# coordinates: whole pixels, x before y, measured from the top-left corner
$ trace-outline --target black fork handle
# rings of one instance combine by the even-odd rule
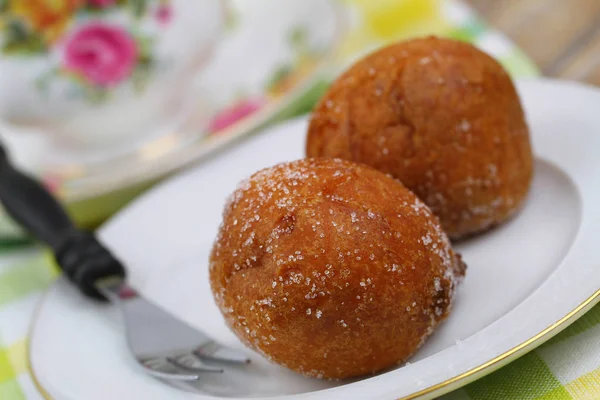
[[[115,258],[96,238],[93,234],[79,229],[75,226],[65,210],[55,198],[40,183],[13,167],[4,148],[0,143],[0,201],[9,215],[35,238],[51,248],[58,264],[67,277],[86,295],[96,299],[105,300],[104,296],[95,288],[95,282],[99,279],[118,276],[125,279],[125,270],[120,261]]]

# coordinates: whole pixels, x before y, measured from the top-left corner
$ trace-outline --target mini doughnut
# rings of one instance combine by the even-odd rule
[[[421,198],[439,218],[447,234],[454,240],[480,232],[509,219],[523,204],[531,184],[533,160],[528,129],[520,101],[511,79],[498,62],[470,44],[432,37],[398,43],[372,53],[351,67],[333,83],[314,110],[308,133],[306,152],[308,157],[337,157],[369,165],[398,179]]]
[[[210,281],[215,299],[228,325],[243,342],[273,361],[303,374],[319,378],[345,378],[374,373],[407,360],[449,313],[456,287],[465,273],[465,266],[452,248],[437,219],[425,204],[398,181],[370,167],[336,159],[323,158],[302,160],[278,165],[258,172],[242,183],[225,206],[222,223],[210,257]]]

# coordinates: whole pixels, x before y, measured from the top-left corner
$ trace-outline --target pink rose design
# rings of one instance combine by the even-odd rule
[[[115,4],[115,0],[88,0],[88,3],[93,6],[99,8],[105,8],[111,6]]]
[[[163,4],[158,6],[156,10],[156,18],[160,24],[165,25],[166,25],[171,21],[172,17],[172,9],[170,5]]]
[[[135,65],[138,51],[136,43],[129,33],[121,27],[108,25],[100,23],[91,23],[73,34],[67,41],[64,51],[64,64],[67,70],[81,75],[91,82],[99,86],[110,87],[116,85],[130,75]]]
[[[209,125],[209,132],[217,132],[230,126],[259,110],[265,102],[257,98],[257,100],[244,100],[227,109],[220,111],[213,119]]]

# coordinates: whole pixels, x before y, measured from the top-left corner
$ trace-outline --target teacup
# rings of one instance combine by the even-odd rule
[[[217,40],[224,24],[224,6],[221,0],[7,0],[0,3],[0,120],[9,125],[35,128],[49,133],[63,142],[77,148],[89,148],[135,140],[178,118],[194,96],[194,80]]]

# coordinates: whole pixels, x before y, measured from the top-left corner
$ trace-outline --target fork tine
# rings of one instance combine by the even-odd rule
[[[158,378],[171,380],[184,381],[195,381],[200,378],[200,374],[190,374],[189,371],[183,371],[164,358],[159,359],[151,359],[140,362],[140,365],[150,374]]]
[[[214,361],[239,364],[245,364],[250,363],[250,359],[243,353],[221,345],[215,342],[211,342],[198,347],[197,349],[193,351],[193,354],[202,360]]]
[[[173,373],[163,372],[149,368],[147,368],[148,373],[153,376],[157,378],[169,380],[180,381],[196,381],[201,377],[197,374],[191,374]]]
[[[166,360],[178,368],[185,371],[192,372],[200,372],[223,373],[224,371],[222,368],[205,365],[202,361],[197,359],[193,354],[186,354],[181,356],[173,357],[166,357]]]

